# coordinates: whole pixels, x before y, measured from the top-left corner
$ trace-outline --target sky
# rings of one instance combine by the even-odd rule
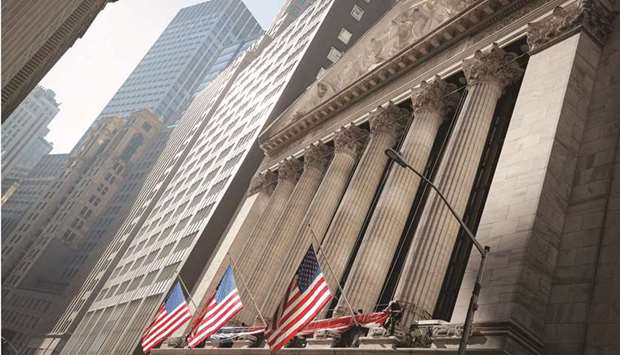
[[[73,147],[112,97],[175,15],[181,8],[202,2],[206,0],[122,0],[107,5],[98,15],[83,37],[76,42],[63,56],[39,84],[56,92],[56,101],[61,103],[59,113],[49,126],[50,132],[46,138],[55,145],[52,153],[68,153]],[[242,0],[264,29],[268,27],[284,0]]]

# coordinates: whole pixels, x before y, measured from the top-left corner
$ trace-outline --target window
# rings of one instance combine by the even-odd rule
[[[331,48],[327,56],[327,57],[330,61],[334,63],[338,61],[341,58],[342,54],[339,50],[333,47],[331,47]]]
[[[182,238],[178,243],[174,251],[175,253],[179,251],[187,248],[191,245],[194,238],[197,234],[197,232],[195,232]]]
[[[348,44],[352,36],[351,32],[344,28],[342,28],[337,38],[345,44]]]
[[[360,21],[364,13],[364,10],[358,6],[356,5],[355,4],[351,12],[351,16],[357,20],[358,21]]]

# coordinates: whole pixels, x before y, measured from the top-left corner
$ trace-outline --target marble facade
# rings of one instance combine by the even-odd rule
[[[617,354],[620,350],[616,331],[620,329],[620,189],[620,108],[617,102],[620,83],[620,21],[615,15],[620,5],[607,0],[553,1],[487,0],[456,2],[402,0],[339,61],[263,132],[260,139],[266,156],[256,178],[278,174],[278,182],[261,217],[253,219],[246,242],[233,248],[249,286],[240,292],[253,294],[263,315],[269,318],[308,246],[313,243],[332,291],[342,289],[352,307],[367,312],[380,308],[386,292],[406,308],[396,335],[370,331],[358,344],[337,348],[286,349],[285,353],[324,354],[348,353],[363,354],[403,353],[412,354],[455,353],[479,261],[475,250],[471,253],[450,318],[433,320],[446,273],[454,260],[452,253],[461,229],[440,200],[431,192],[423,201],[410,243],[402,243],[411,224],[410,211],[422,184],[416,176],[389,161],[383,151],[395,147],[416,170],[426,170],[442,124],[453,120],[432,179],[460,215],[480,213],[479,223],[472,226],[480,243],[491,248],[470,344],[470,354]],[[468,210],[480,168],[487,163],[488,132],[508,101],[509,124],[493,167],[484,202],[479,211]],[[349,313],[343,296],[323,316]],[[238,322],[254,322],[258,312],[248,303]],[[285,176],[291,176],[291,163],[297,166],[285,192],[278,194]],[[232,353],[267,354],[264,348],[247,348]],[[185,349],[160,349],[155,354],[185,354]],[[387,282],[395,269],[400,270],[394,285]],[[213,353],[232,351],[209,349]]]

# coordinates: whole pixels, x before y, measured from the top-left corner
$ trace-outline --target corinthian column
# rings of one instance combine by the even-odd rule
[[[504,88],[521,74],[521,68],[513,61],[514,56],[495,46],[487,53],[477,52],[474,57],[464,62],[463,68],[468,84],[468,93],[447,146],[434,182],[440,191],[442,191],[457,213],[463,216],[474,181],[496,106]],[[405,303],[409,307],[404,320],[405,325],[413,319],[414,314],[431,315],[438,297],[441,285],[460,226],[436,194],[431,193],[425,207],[402,271],[395,298]]]
[[[354,308],[369,311],[374,309],[400,240],[421,179],[409,171],[393,165],[376,206],[345,286],[344,292]],[[424,171],[438,130],[452,101],[447,95],[456,88],[437,77],[432,83],[422,82],[421,86],[413,90],[412,97],[414,108],[414,119],[400,149],[402,155],[417,171]],[[344,297],[340,299],[339,305],[342,310]]]
[[[351,126],[337,131],[334,139],[335,147],[334,156],[299,228],[292,238],[290,250],[282,268],[271,287],[266,286],[270,291],[269,295],[264,302],[263,309],[264,314],[272,315],[285,292],[287,287],[309,246],[315,243],[314,238],[322,239],[345,191],[348,183],[357,161],[366,141],[367,132],[355,126]],[[327,268],[323,266],[325,275],[330,272]],[[315,245],[315,250],[320,246]]]
[[[276,223],[275,230],[266,243],[255,250],[265,249],[263,256],[253,271],[253,275],[250,279],[248,287],[252,290],[255,301],[259,306],[263,303],[269,291],[269,286],[273,284],[275,278],[281,270],[288,254],[294,247],[295,235],[312,200],[321,182],[332,153],[327,146],[321,144],[312,145],[306,149],[304,156],[304,170],[298,182],[285,205],[284,212]]]
[[[302,167],[299,161],[292,158],[282,162],[278,170],[278,177],[277,184],[272,194],[268,204],[249,237],[246,244],[236,260],[237,266],[236,272],[241,274],[242,278],[249,282],[251,276],[262,256],[261,252],[275,229],[276,224],[283,212],[296,183],[300,171]],[[247,290],[244,286],[238,289],[244,299],[248,299]]]
[[[242,204],[240,209],[233,220],[223,240],[208,266],[203,272],[199,280],[192,293],[194,300],[200,300],[199,308],[203,308],[209,300],[208,295],[212,295],[230,263],[229,254],[237,264],[242,253],[248,244],[252,248],[256,248],[256,240],[250,239],[251,232],[259,222],[269,204],[271,195],[277,183],[277,173],[268,170],[268,171],[258,174],[253,178],[247,193],[245,200]],[[241,283],[238,288],[243,288]]]
[[[370,113],[370,139],[353,175],[346,191],[322,242],[322,252],[318,253],[319,262],[323,265],[328,261],[333,272],[324,272],[331,289],[335,290],[344,274],[349,258],[356,254],[354,248],[373,199],[376,190],[381,180],[384,168],[387,163],[388,159],[384,153],[385,149],[393,147],[401,135],[408,119],[408,113],[390,102],[386,108],[381,107]]]

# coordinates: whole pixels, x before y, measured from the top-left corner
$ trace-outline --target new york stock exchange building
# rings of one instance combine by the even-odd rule
[[[611,0],[401,0],[263,132],[259,143],[266,155],[225,240],[202,275],[195,294],[211,294],[232,260],[243,309],[230,324],[254,324],[273,315],[311,244],[333,296],[316,319],[333,319],[388,310],[390,317],[381,327],[356,323],[343,331],[321,330],[295,338],[281,351],[293,354],[457,354],[468,311],[475,311],[467,345],[467,354],[620,354],[620,37],[619,2]],[[243,335],[231,341],[210,340],[193,350],[179,342],[170,341],[153,354],[269,354],[263,335]],[[456,217],[461,217],[476,238],[474,243]],[[441,194],[415,174],[425,175]]]

